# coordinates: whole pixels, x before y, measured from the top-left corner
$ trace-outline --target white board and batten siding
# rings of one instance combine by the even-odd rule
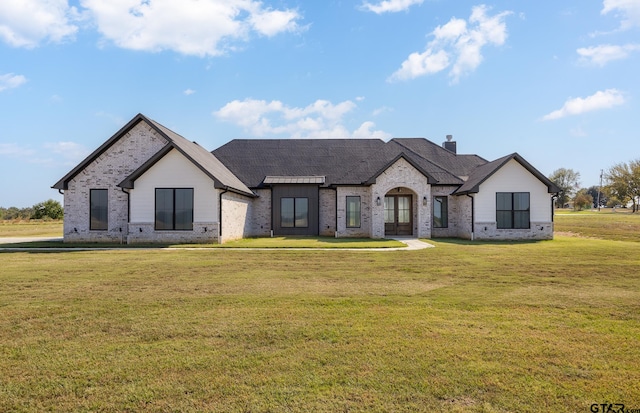
[[[512,159],[484,182],[481,184],[479,192],[474,195],[475,201],[475,222],[496,222],[496,192],[530,192],[530,218],[531,222],[552,222],[551,199],[551,195],[548,191],[548,187],[515,160]]]
[[[217,191],[214,187],[214,181],[188,159],[174,148],[134,182],[134,189],[130,190],[130,222],[153,223],[155,218],[155,188],[194,188],[194,222],[218,222],[217,203]]]

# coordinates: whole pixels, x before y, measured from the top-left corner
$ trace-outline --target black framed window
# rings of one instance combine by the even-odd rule
[[[359,228],[361,225],[361,198],[358,196],[346,196],[346,228]]]
[[[301,198],[283,197],[281,200],[281,228],[307,228],[309,225],[309,211],[308,198]]]
[[[448,228],[448,196],[435,196],[433,204],[433,224],[434,228]]]
[[[193,188],[156,188],[155,193],[155,230],[193,230]]]
[[[108,230],[108,189],[90,189],[90,230]]]
[[[498,229],[530,229],[530,193],[526,192],[500,192],[496,194],[496,220]]]

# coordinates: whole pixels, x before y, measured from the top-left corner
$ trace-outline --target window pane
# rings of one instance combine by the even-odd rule
[[[529,217],[530,217],[529,211],[515,211],[514,214],[514,228],[523,229],[529,229],[530,227],[530,221]]]
[[[512,193],[497,193],[497,198],[496,209],[499,210],[512,210]]]
[[[529,193],[514,193],[514,210],[519,211],[524,211],[529,210]]]
[[[392,197],[385,197],[384,201],[385,215],[385,223],[394,223],[395,221],[395,211],[394,198]]]
[[[398,196],[398,224],[405,224],[411,222],[410,212],[410,197],[402,196]]]
[[[173,229],[173,189],[156,189],[155,196],[155,229],[161,230],[166,229]]]
[[[92,189],[90,192],[90,230],[108,230],[108,190],[104,189]]]
[[[295,198],[295,227],[299,228],[308,227],[308,198]]]
[[[348,196],[346,199],[346,210],[347,220],[346,227],[360,227],[361,213],[361,204],[360,197],[356,197]]]
[[[496,218],[497,216],[497,228],[500,229],[508,229],[513,228],[512,215],[512,211],[497,211]]]
[[[294,198],[281,198],[281,227],[286,228],[290,228],[294,227]]]
[[[179,230],[193,230],[193,188],[180,189],[175,189],[175,225],[174,229]]]
[[[434,228],[444,228],[448,227],[448,202],[447,197],[441,197],[439,196],[434,198],[433,216]]]

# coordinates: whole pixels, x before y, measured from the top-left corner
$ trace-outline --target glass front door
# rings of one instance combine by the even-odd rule
[[[385,232],[385,236],[390,235],[412,235],[412,195],[387,195],[384,200]]]

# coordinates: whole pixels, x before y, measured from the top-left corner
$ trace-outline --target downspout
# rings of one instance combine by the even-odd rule
[[[466,194],[470,199],[471,197],[471,239],[473,242],[474,238],[475,216],[474,197],[468,194]]]
[[[127,241],[127,245],[128,243],[128,225],[130,222],[130,193],[125,190],[126,189],[121,187],[121,191],[125,193],[127,196],[127,216],[125,228],[125,231],[122,231],[122,227],[120,230],[122,232],[121,237],[121,244],[124,244],[124,239],[126,235]]]
[[[220,192],[219,197],[219,236],[218,243],[221,244],[222,236],[222,196],[226,193],[228,192],[228,187],[225,187],[224,191]]]
[[[334,237],[337,238],[338,236],[338,196],[337,187],[334,188],[335,194],[335,210],[334,208],[335,215],[334,213],[335,219],[335,226]]]
[[[274,196],[273,185],[270,185],[270,201],[271,205],[270,214],[271,218],[270,227],[270,237],[273,238],[274,236]]]
[[[557,199],[558,195],[556,194],[551,197],[551,221],[553,224],[555,215],[555,210],[554,205],[555,207],[555,200]]]

